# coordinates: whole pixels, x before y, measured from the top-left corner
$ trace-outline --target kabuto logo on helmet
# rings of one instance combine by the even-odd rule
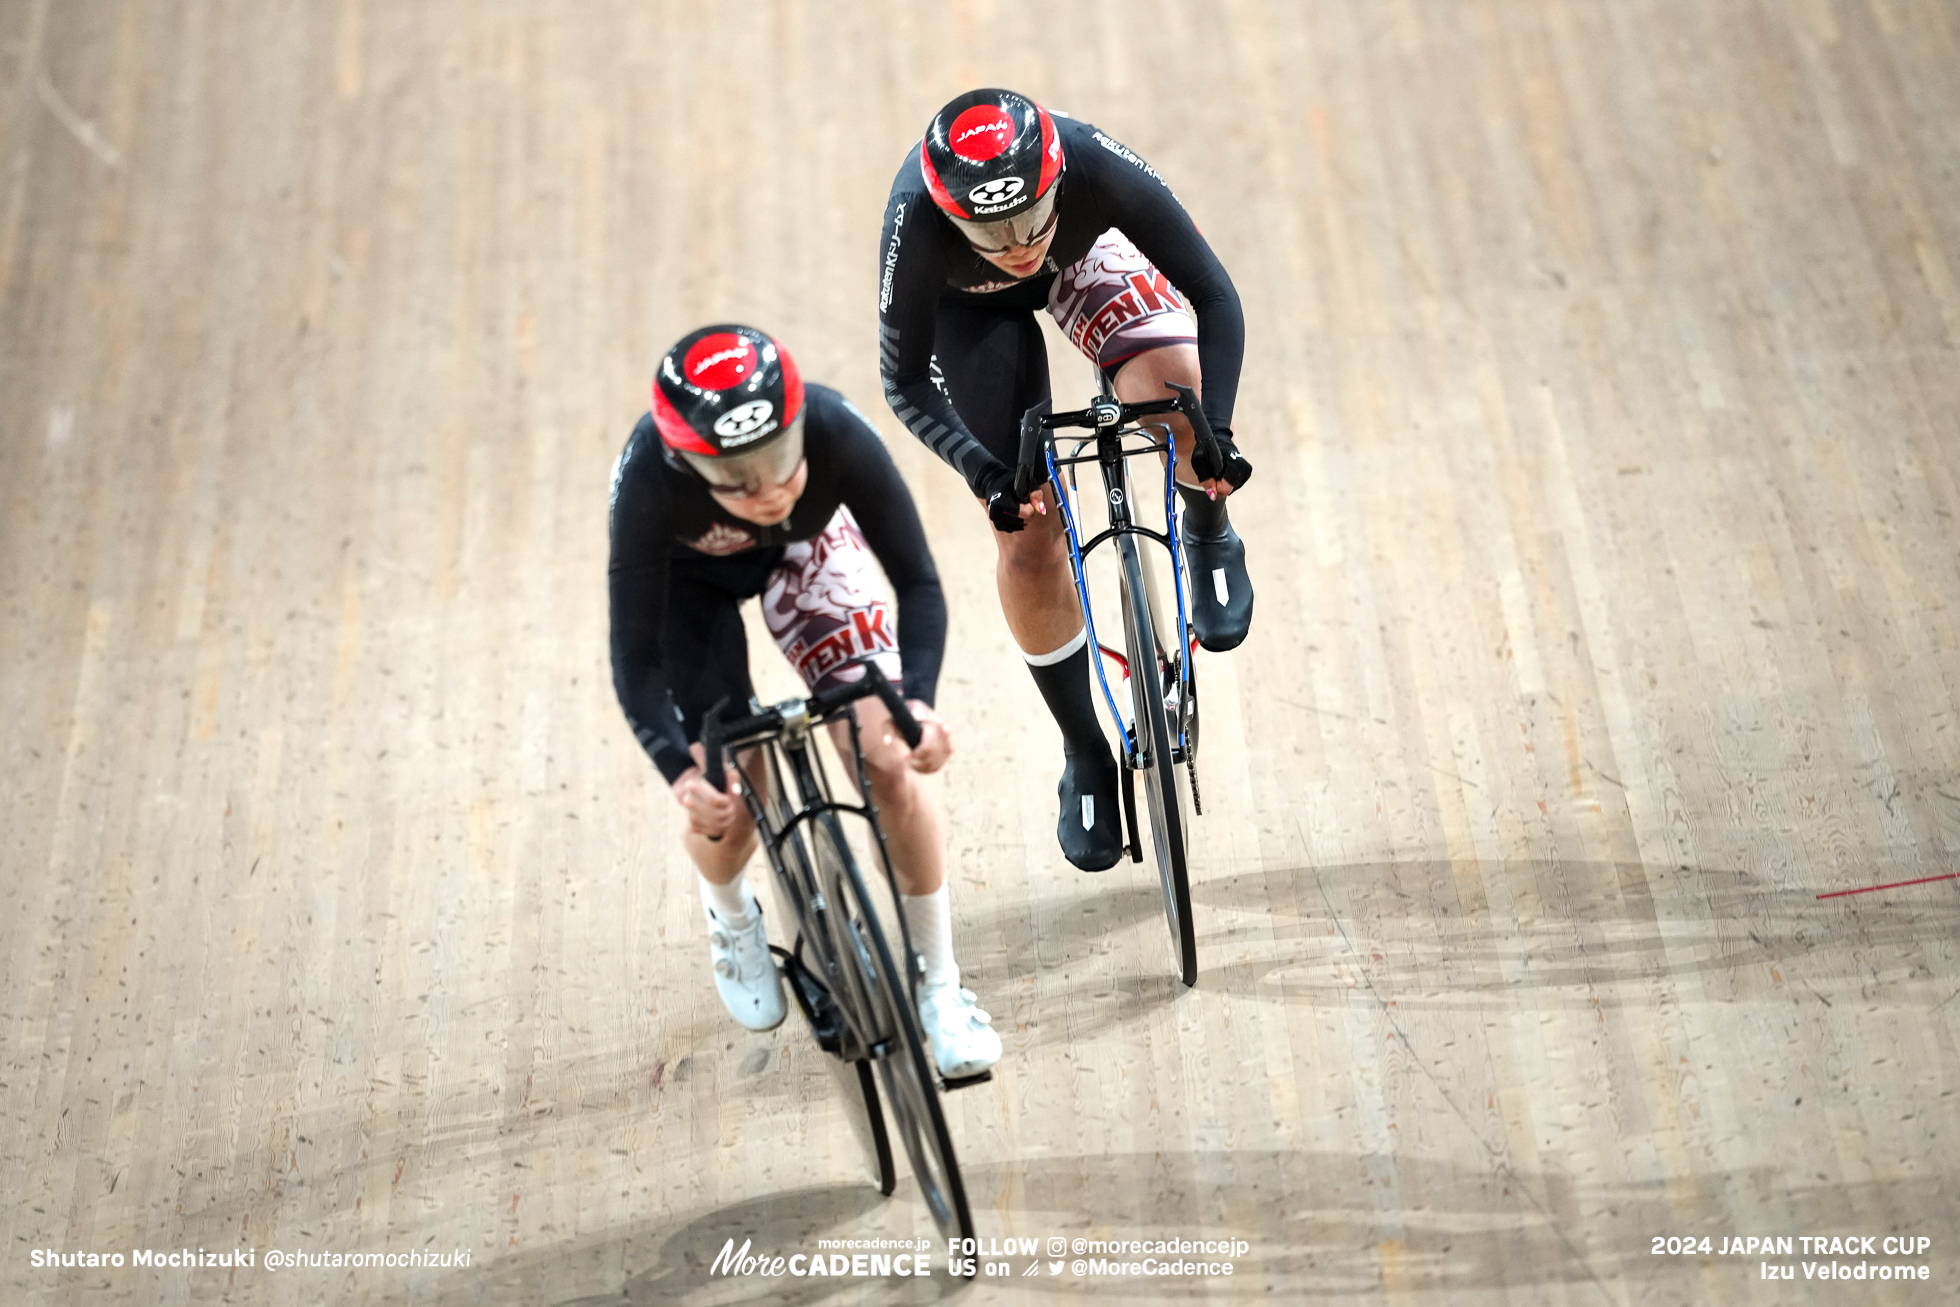
[[[776,440],[796,421],[804,407],[804,389],[792,359],[778,341],[753,328],[736,324],[719,324],[702,328],[680,339],[663,357],[653,387],[651,415],[671,459],[703,473],[714,470],[714,460],[735,452],[743,456]]]
[[[723,332],[709,335],[696,342],[683,360],[682,370],[688,382],[709,390],[726,390],[738,384],[753,373],[758,361],[756,350],[750,341],[734,333]]]
[[[953,220],[991,222],[1012,215],[1047,194],[1059,176],[1064,164],[1055,127],[1048,113],[1022,95],[997,88],[982,88],[954,98],[935,115],[919,145],[920,178],[935,205]]]
[[[991,160],[1003,152],[1014,138],[1015,130],[1011,117],[998,106],[987,104],[971,106],[956,118],[950,129],[948,143],[953,152],[962,159],[975,163]]]
[[[713,431],[721,437],[724,448],[744,444],[773,432],[777,424],[773,421],[774,407],[768,400],[757,399],[740,405],[724,414],[713,423]]]
[[[1022,178],[1011,176],[987,181],[969,190],[968,197],[978,211],[985,212],[1013,200],[1024,188],[1025,184]]]

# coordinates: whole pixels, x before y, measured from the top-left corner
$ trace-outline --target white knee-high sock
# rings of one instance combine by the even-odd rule
[[[937,890],[925,896],[900,895],[912,941],[925,962],[924,982],[927,986],[956,985],[959,979],[959,970],[953,953],[949,887],[944,884]]]

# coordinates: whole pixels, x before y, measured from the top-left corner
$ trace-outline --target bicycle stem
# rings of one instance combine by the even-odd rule
[[[898,692],[874,661],[862,659],[863,677],[813,694],[809,698],[787,700],[764,710],[753,706],[751,715],[728,722],[723,719],[729,700],[725,697],[710,708],[703,720],[704,777],[718,793],[726,787],[722,755],[730,741],[740,743],[745,737],[787,730],[802,731],[812,722],[825,720],[858,700],[875,694],[885,705],[898,731],[911,749],[919,746],[923,731]]]

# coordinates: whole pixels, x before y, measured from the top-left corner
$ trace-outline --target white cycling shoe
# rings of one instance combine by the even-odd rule
[[[726,1008],[738,1023],[754,1032],[772,1030],[784,1021],[787,1009],[780,977],[769,949],[766,929],[759,904],[752,911],[750,925],[740,930],[730,928],[709,909],[710,942],[715,985]]]
[[[995,1066],[1003,1053],[999,1035],[991,1029],[991,1015],[976,1006],[976,994],[953,983],[922,987],[919,1000],[920,1021],[932,1047],[937,1068],[942,1076],[951,1079],[975,1076]]]

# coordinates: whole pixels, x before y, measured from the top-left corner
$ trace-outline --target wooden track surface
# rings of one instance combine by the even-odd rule
[[[1449,1304],[1929,1302],[1960,1295],[1960,879],[1820,901],[1819,894],[1960,872],[1960,8],[1940,0],[1424,0],[943,6],[17,0],[0,7],[0,625],[0,1297],[9,1303],[521,1303],[1251,1300]],[[1062,1275],[930,1283],[710,1278],[724,1238],[788,1254],[830,1239],[930,1234],[909,1180],[886,1202],[862,1184],[823,1062],[802,1032],[741,1033],[717,1005],[673,811],[614,703],[605,657],[606,480],[665,344],[705,320],[759,322],[876,419],[934,525],[953,621],[941,702],[961,750],[946,775],[962,962],[1008,1045],[995,1082],[949,1100],[983,1237],[1246,1240],[1231,1277],[1140,1282]],[[1052,843],[1056,739],[999,619],[986,528],[957,479],[900,429],[878,398],[873,323],[877,221],[897,161],[943,99],[974,84],[1008,84],[1105,127],[1172,180],[1243,289],[1251,337],[1236,427],[1259,472],[1235,508],[1260,592],[1252,640],[1206,660],[1197,989],[1176,987],[1148,870],[1075,874]],[[1926,1235],[1927,1284],[1765,1282],[1756,1256],[1653,1256],[1655,1236]],[[466,1270],[37,1270],[29,1250],[471,1251]],[[1055,349],[1062,399],[1089,381]]]

